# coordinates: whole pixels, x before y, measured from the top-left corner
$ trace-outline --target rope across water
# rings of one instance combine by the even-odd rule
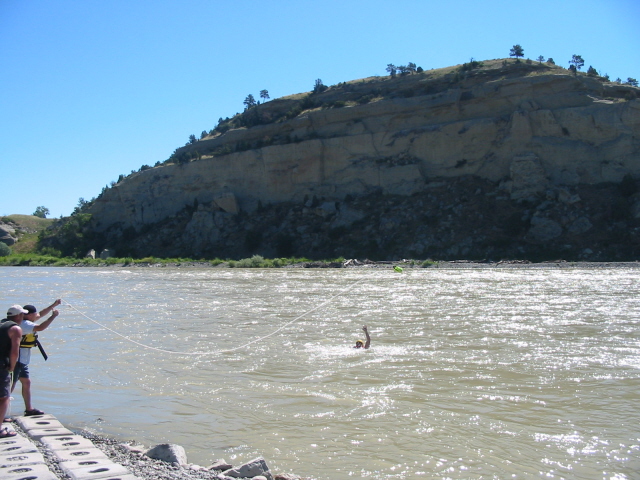
[[[363,277],[343,289],[322,303],[298,316],[292,320],[286,323],[267,335],[254,339],[240,346],[229,349],[199,352],[184,352],[168,350],[148,345],[143,344],[124,335],[89,317],[70,303],[65,300],[65,305],[71,308],[86,319],[131,343],[146,349],[174,355],[194,356],[217,355],[236,351],[263,340],[274,335],[295,322],[328,304],[336,298],[344,294],[352,289],[358,284],[362,282],[367,277]]]

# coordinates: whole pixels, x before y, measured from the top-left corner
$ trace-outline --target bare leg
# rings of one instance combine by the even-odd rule
[[[4,423],[5,418],[7,418],[8,411],[10,407],[10,378],[9,373],[5,371],[0,374],[6,378],[0,381],[0,390],[2,394],[7,396],[0,397],[0,422]],[[15,436],[15,433],[12,433],[7,426],[0,426],[0,436],[3,438],[7,438],[11,436]]]
[[[10,397],[4,397],[0,398],[0,419],[4,420],[6,417],[9,407],[10,401]]]
[[[25,411],[32,410],[31,399],[31,382],[30,378],[21,378],[19,379],[22,384],[22,394],[25,406]]]

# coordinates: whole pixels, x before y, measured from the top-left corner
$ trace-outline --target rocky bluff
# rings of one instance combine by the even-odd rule
[[[87,210],[92,216],[84,232],[94,248],[116,248],[118,255],[241,258],[255,254],[274,256],[401,258],[500,258],[611,260],[637,258],[640,253],[640,196],[636,182],[640,175],[640,89],[546,64],[497,60],[395,77],[376,77],[335,85],[323,91],[286,97],[251,107],[220,130],[178,150],[165,164],[132,174],[101,194]]]

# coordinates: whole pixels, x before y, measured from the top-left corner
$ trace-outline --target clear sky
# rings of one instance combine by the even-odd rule
[[[242,111],[245,97],[267,88],[271,99],[311,90],[317,78],[327,85],[374,75],[385,75],[386,64],[405,65],[412,61],[426,70],[479,60],[509,57],[509,49],[516,44],[523,46],[525,58],[552,57],[558,65],[567,67],[573,53],[583,56],[586,70],[590,65],[612,78],[640,78],[640,0],[462,0],[449,2],[425,0],[269,0],[0,0],[0,215],[33,213],[37,206],[46,206],[54,217],[70,214],[81,197],[89,201],[118,176],[167,159],[176,148],[186,144],[190,135],[214,128],[218,120]]]

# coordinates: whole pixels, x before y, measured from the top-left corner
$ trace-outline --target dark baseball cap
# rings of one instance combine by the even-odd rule
[[[37,311],[36,307],[32,305],[26,305],[23,307],[26,311],[27,309],[27,314],[36,313]]]

